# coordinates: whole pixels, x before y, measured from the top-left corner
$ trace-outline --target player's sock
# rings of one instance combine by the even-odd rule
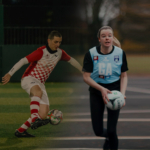
[[[20,133],[21,133],[28,129],[31,125],[31,120],[32,122],[31,118],[31,116],[21,127],[17,129]]]
[[[40,118],[39,114],[38,114],[40,102],[41,99],[39,97],[35,96],[31,97],[31,99],[30,107],[32,122],[33,122],[38,118]]]

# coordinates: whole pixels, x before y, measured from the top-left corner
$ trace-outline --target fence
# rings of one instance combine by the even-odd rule
[[[82,44],[83,37],[82,33],[87,31],[85,30],[87,29],[73,28],[65,28],[47,27],[4,27],[4,45],[30,45],[45,44],[49,33],[53,30],[55,30],[59,31],[62,35],[63,39],[62,44],[67,45],[77,45]]]

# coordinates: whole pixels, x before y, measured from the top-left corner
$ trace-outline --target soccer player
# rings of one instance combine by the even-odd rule
[[[27,56],[23,58],[13,66],[13,67],[3,78],[2,76],[2,81],[3,85],[4,85],[9,82],[12,75],[19,69],[24,65],[30,63],[29,67],[27,68],[22,77],[21,82],[21,87],[30,95],[31,101],[30,105],[31,117],[19,128],[15,131],[15,135],[18,137],[34,137],[34,135],[29,134],[26,130],[31,126],[32,129],[35,129],[39,127],[48,123],[49,123],[49,119],[44,119],[47,117],[49,110],[49,101],[47,93],[44,85],[49,76],[59,61],[65,61],[69,62],[69,63],[80,71],[82,72],[82,68],[80,64],[73,58],[67,54],[64,50],[60,49],[59,47],[62,41],[62,35],[57,31],[53,31],[48,35],[47,45],[45,46],[40,47],[36,50]]]
[[[103,148],[104,150],[108,149],[113,150],[117,150],[118,148],[118,139],[116,131],[119,114],[120,110],[110,110],[108,107],[107,110],[108,114],[107,119],[107,129],[103,128],[103,117],[105,106],[107,103],[106,99],[109,101],[107,94],[112,92],[110,91],[112,90],[116,90],[120,91],[125,97],[125,93],[127,85],[127,75],[126,71],[128,70],[127,62],[125,52],[120,48],[121,46],[119,42],[113,35],[113,31],[111,27],[107,26],[104,26],[98,30],[98,39],[100,43],[100,46],[96,46],[92,48],[85,54],[83,66],[83,72],[84,70],[83,77],[84,81],[89,85],[90,85],[89,92],[90,90],[90,102],[91,116],[93,129],[97,137],[98,136],[106,137],[105,144],[104,142]]]

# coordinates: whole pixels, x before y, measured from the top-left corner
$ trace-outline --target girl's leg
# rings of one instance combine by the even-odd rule
[[[107,137],[107,130],[103,128],[103,118],[104,110],[105,106],[102,98],[101,95],[99,95],[95,93],[90,92],[90,102],[91,116],[93,129],[97,137],[98,136]]]
[[[107,126],[107,130],[109,141],[110,149],[115,150],[119,149],[118,148],[118,144],[117,129],[117,124],[119,116],[119,114],[120,110],[111,110],[107,108],[108,116]]]

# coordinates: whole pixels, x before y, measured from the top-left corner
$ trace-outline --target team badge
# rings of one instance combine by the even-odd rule
[[[48,54],[45,56],[47,60],[48,58],[49,60],[50,56]]]
[[[106,58],[105,56],[103,61],[109,61],[107,57]]]
[[[94,56],[93,60],[94,58],[94,60],[98,60],[98,56]]]
[[[115,55],[117,56],[114,56],[114,61],[117,63],[119,60],[119,55]]]
[[[99,79],[100,78],[104,79],[105,78],[104,75],[99,75]]]

